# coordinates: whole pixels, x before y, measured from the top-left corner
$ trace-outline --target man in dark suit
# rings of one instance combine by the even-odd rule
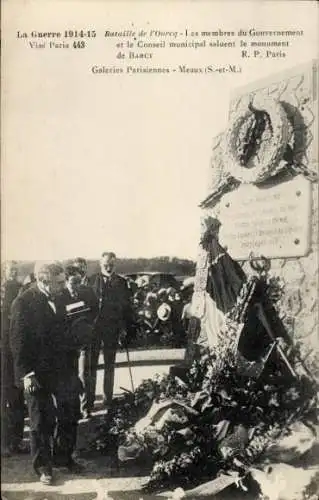
[[[104,252],[100,260],[100,265],[101,271],[93,278],[92,283],[93,289],[98,299],[99,306],[99,310],[95,325],[95,335],[92,343],[91,350],[92,390],[89,396],[89,408],[92,409],[94,404],[97,366],[101,345],[103,345],[104,365],[103,400],[105,406],[110,407],[112,403],[113,394],[115,363],[115,358],[121,332],[125,331],[129,332],[132,315],[130,299],[130,292],[128,288],[126,280],[122,277],[115,273],[116,255],[112,252]]]
[[[87,260],[82,257],[77,257],[72,261],[71,265],[77,268],[79,271],[81,275],[81,284],[87,286],[89,286],[89,279],[87,274],[88,270]]]
[[[56,410],[53,397],[57,391],[57,385],[60,381],[59,374],[61,359],[61,355],[64,351],[65,311],[59,307],[56,297],[64,285],[65,277],[63,267],[58,263],[40,263],[35,266],[36,284],[17,297],[12,307],[10,334],[11,346],[14,362],[16,384],[24,388],[30,421],[30,431],[31,453],[34,470],[39,476],[42,483],[51,485],[53,460],[51,448],[51,442],[55,428]]]
[[[10,348],[9,333],[11,310],[12,303],[20,292],[21,288],[21,283],[17,280],[18,270],[16,261],[10,261],[5,264],[3,272],[4,280],[1,289],[2,294],[1,301],[1,402],[1,448],[3,456],[12,453],[24,451],[22,444],[24,423],[24,399],[23,390],[15,386],[12,353]]]
[[[98,312],[98,302],[96,296],[91,287],[82,284],[83,275],[78,266],[70,265],[65,268],[66,280],[66,285],[61,295],[62,300],[66,311],[67,319],[67,323],[69,330],[69,337],[72,343],[70,346],[70,354],[68,358],[67,366],[72,380],[78,375],[82,384],[80,397],[81,405],[81,413],[84,418],[89,418],[90,414],[87,407],[87,397],[90,392],[91,385],[90,360],[90,347],[92,343],[94,323]]]

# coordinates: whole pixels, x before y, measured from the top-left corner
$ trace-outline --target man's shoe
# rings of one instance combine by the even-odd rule
[[[52,485],[53,479],[52,474],[46,473],[42,473],[40,476],[39,480],[42,484],[47,485]]]
[[[81,474],[85,471],[85,467],[81,464],[80,463],[75,461],[76,460],[72,460],[68,463],[67,467],[68,471],[74,474]]]

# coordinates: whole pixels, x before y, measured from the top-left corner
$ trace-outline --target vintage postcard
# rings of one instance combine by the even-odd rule
[[[224,1],[2,0],[2,7],[1,308],[1,381],[2,497],[11,500],[83,500],[175,498],[242,498],[272,500],[317,499],[319,494],[318,431],[317,399],[319,375],[318,334],[318,3],[314,1]]]

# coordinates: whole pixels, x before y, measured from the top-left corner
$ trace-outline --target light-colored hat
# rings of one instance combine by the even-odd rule
[[[187,277],[189,278],[185,278],[183,281],[181,289],[183,290],[190,287],[194,286],[195,281],[195,277]]]
[[[153,315],[152,310],[151,310],[147,308],[147,309],[144,310],[144,317],[147,319],[151,319]]]
[[[146,275],[142,275],[144,276],[139,276],[135,281],[135,282],[139,288],[142,288],[149,285],[150,277]]]
[[[157,314],[158,318],[162,321],[167,321],[169,318],[171,314],[171,307],[166,303],[162,303],[157,310]]]

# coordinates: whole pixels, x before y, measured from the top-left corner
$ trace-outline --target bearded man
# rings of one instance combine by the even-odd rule
[[[93,289],[97,297],[99,305],[99,309],[95,325],[95,333],[91,351],[92,385],[92,391],[89,397],[90,410],[93,407],[95,396],[96,375],[99,355],[101,347],[103,347],[104,363],[103,398],[104,407],[109,408],[112,404],[116,353],[121,332],[125,331],[129,337],[132,333],[132,320],[131,293],[126,280],[115,272],[116,260],[116,255],[112,252],[104,252],[101,257],[100,262],[100,272],[93,278]]]

